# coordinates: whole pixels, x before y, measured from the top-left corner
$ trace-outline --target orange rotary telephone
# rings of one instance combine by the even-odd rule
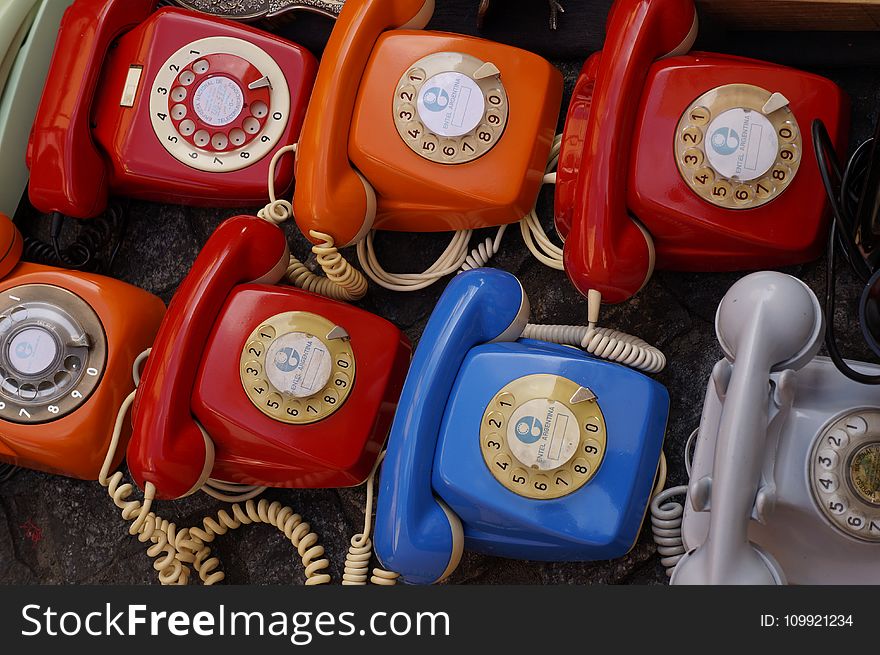
[[[264,202],[272,153],[297,139],[317,67],[314,57],[301,47],[252,28],[181,9],[165,8],[152,14],[157,0],[77,0],[65,13],[28,149],[28,164],[31,170],[29,193],[32,204],[40,210],[87,219],[103,212],[110,193],[174,203],[239,206]],[[292,165],[283,161],[275,170],[273,180],[277,188],[288,188],[292,178]]]
[[[290,261],[285,235],[279,227],[256,217],[240,216],[226,220],[212,235],[173,298],[144,369],[132,412],[133,434],[126,461],[136,482],[158,498],[178,498],[201,488],[207,481],[277,487],[346,487],[366,480],[385,441],[409,362],[411,346],[399,329],[381,318],[357,308],[300,290],[277,285]]]
[[[406,231],[460,230],[516,222],[532,209],[541,185],[558,118],[562,89],[562,75],[543,58],[516,48],[466,36],[419,31],[433,15],[434,0],[346,0],[325,50],[297,149],[293,213],[301,231],[317,244],[331,240],[339,247],[356,244],[373,228]]]
[[[724,271],[783,266],[819,257],[827,235],[827,205],[815,160],[807,155],[813,149],[809,126],[817,117],[825,123],[836,147],[846,141],[849,113],[847,96],[831,81],[815,75],[751,59],[710,53],[687,53],[696,35],[696,12],[692,0],[617,0],[610,11],[604,48],[586,62],[568,112],[558,168],[555,219],[558,233],[565,239],[564,262],[568,276],[582,293],[598,289],[606,302],[620,302],[638,292],[656,268],[699,271]]]
[[[115,415],[122,401],[132,389],[131,370],[136,357],[151,344],[166,309],[159,298],[131,285],[103,276],[17,262],[22,252],[22,237],[7,216],[0,214],[0,381],[0,462],[86,479],[97,479],[111,440]],[[112,465],[117,467],[123,453],[121,448]]]

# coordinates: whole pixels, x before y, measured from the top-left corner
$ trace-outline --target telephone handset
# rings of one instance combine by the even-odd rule
[[[150,293],[111,278],[17,261],[22,253],[22,237],[7,216],[0,215],[0,359],[0,462],[86,479],[96,480],[110,442],[116,410],[131,389],[131,367],[139,353],[150,346],[166,309],[160,299]],[[113,464],[117,466],[122,456],[121,449]]]
[[[297,151],[293,213],[302,232],[315,242],[322,240],[311,232],[329,235],[338,247],[358,243],[372,228],[411,231],[459,230],[515,222],[532,209],[539,191],[555,131],[562,91],[562,75],[544,59],[519,49],[471,37],[419,31],[433,14],[434,0],[347,0],[325,49]]]
[[[277,487],[340,487],[357,485],[367,478],[383,445],[409,361],[410,344],[398,328],[371,313],[300,290],[274,285],[284,275],[289,259],[286,237],[279,227],[256,217],[240,216],[225,220],[211,236],[173,298],[144,369],[132,413],[133,434],[126,455],[129,468],[137,484],[153,483],[158,498],[178,498],[201,487],[209,477],[224,482]]]
[[[270,160],[278,149],[297,140],[317,66],[314,57],[304,49],[265,32],[182,9],[164,8],[154,13],[155,0],[76,0],[64,16],[28,150],[28,164],[31,170],[30,200],[39,210],[86,218],[102,213],[110,193],[166,202],[234,206],[265,202]],[[288,188],[292,179],[292,165],[281,161],[275,170],[275,188]]]
[[[0,178],[4,181],[0,188],[0,211],[13,217],[27,184],[27,169],[25,165],[28,131],[22,127],[31,124],[36,111],[52,52],[52,46],[62,15],[71,0],[9,0],[0,7],[0,154]]]
[[[636,541],[651,493],[661,451],[669,405],[668,393],[661,384],[629,368],[595,359],[576,349],[520,338],[530,307],[519,281],[509,273],[491,269],[478,269],[457,275],[442,294],[416,350],[392,426],[380,481],[375,533],[376,554],[385,568],[400,574],[408,583],[433,583],[453,573],[465,548],[498,556],[546,561],[609,559],[625,554]]]
[[[777,272],[762,272],[742,278],[725,294],[716,317],[716,329],[726,358],[715,366],[708,387],[692,466],[682,526],[684,555],[672,571],[672,584],[880,584],[876,563],[880,552],[880,414],[875,387],[854,382],[839,372],[829,358],[815,356],[823,340],[823,315],[817,298],[803,282]],[[875,365],[854,363],[864,373],[878,373]]]
[[[606,302],[620,302],[632,296],[646,283],[654,268],[707,271],[733,270],[795,264],[820,255],[827,229],[827,209],[816,164],[804,155],[811,147],[810,123],[818,117],[827,125],[835,144],[845,143],[849,114],[847,97],[833,82],[815,75],[751,59],[708,53],[686,54],[696,35],[696,13],[692,0],[617,0],[610,11],[604,49],[586,61],[569,108],[558,169],[555,214],[556,229],[565,240],[564,259],[567,275],[582,293],[598,289]]]

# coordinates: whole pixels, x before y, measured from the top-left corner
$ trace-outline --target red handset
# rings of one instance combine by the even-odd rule
[[[156,4],[156,0],[128,0],[124,2],[84,1],[75,2],[65,13],[58,33],[73,37],[57,42],[32,132],[27,155],[30,171],[29,194],[36,207],[44,211],[58,211],[67,215],[81,217],[98,215],[107,206],[108,184],[105,162],[91,138],[90,114],[104,59],[112,42],[123,32],[134,27],[147,18]]]
[[[30,200],[38,209],[87,219],[104,211],[109,193],[171,203],[223,206],[257,205],[266,202],[269,167],[274,152],[297,140],[318,65],[314,57],[303,48],[271,34],[247,26],[182,9],[164,8],[154,12],[155,0],[76,0],[63,18],[43,97],[35,120],[28,149],[28,162],[31,169]],[[292,158],[282,158],[274,172],[275,189],[280,193],[291,185],[293,172]]]
[[[659,58],[680,50],[687,51],[696,35],[696,11],[692,0],[620,0],[613,5],[608,19],[606,41],[598,61],[589,104],[590,119],[583,136],[567,134],[559,168],[557,198],[557,219],[572,226],[564,247],[565,269],[575,286],[585,294],[590,289],[600,290],[606,302],[619,302],[631,296],[645,284],[653,271],[654,248],[650,235],[629,216],[626,204],[626,185],[638,103],[650,66]]]
[[[255,217],[239,216],[223,222],[207,242],[173,299],[155,341],[140,383],[132,416],[133,430],[127,453],[128,465],[134,479],[142,488],[147,481],[154,484],[159,498],[179,498],[199,488],[210,475],[214,459],[213,443],[191,414],[190,402],[204,346],[229,293],[236,285],[248,282],[276,282],[281,279],[290,258],[284,233],[276,226]]]

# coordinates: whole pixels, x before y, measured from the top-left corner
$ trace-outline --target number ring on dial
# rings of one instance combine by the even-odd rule
[[[728,209],[750,209],[766,204],[781,194],[796,176],[802,156],[802,139],[797,120],[787,104],[767,114],[761,112],[772,96],[770,92],[757,86],[745,84],[731,84],[714,88],[698,97],[683,113],[677,125],[674,140],[675,161],[682,179],[701,198],[714,205]]]
[[[815,439],[808,462],[808,475],[813,498],[827,521],[836,529],[851,538],[872,543],[880,543],[880,411],[866,409],[853,411],[828,423]]]
[[[66,416],[85,403],[98,386],[105,371],[107,360],[107,340],[100,318],[91,306],[76,294],[57,286],[44,284],[29,284],[7,289],[0,300],[0,419],[18,423],[46,423]],[[29,362],[39,361],[33,370],[25,370]]]
[[[582,386],[564,377],[546,374],[533,374],[513,380],[496,393],[487,406],[481,421],[479,439],[484,462],[491,473],[503,486],[517,494],[532,499],[556,499],[567,495],[582,487],[596,475],[603,460],[607,441],[606,425],[598,400],[590,393],[585,394]]]
[[[348,338],[341,338],[333,334],[338,326],[321,316],[307,312],[295,311],[275,315],[262,322],[246,339],[240,359],[240,380],[245,393],[257,409],[273,419],[290,424],[307,424],[322,420],[336,411],[345,403],[353,388],[356,370],[354,353]],[[271,362],[266,358],[269,351],[275,353]],[[280,390],[276,384],[288,385]]]
[[[254,44],[232,37],[208,37],[188,44],[172,54],[162,66],[150,88],[150,118],[155,134],[166,151],[179,161],[195,169],[210,172],[236,171],[252,165],[270,153],[280,141],[286,128],[290,111],[289,88],[281,68],[269,54]],[[214,54],[231,54],[245,59],[271,80],[269,111],[265,118],[265,125],[259,133],[259,138],[254,138],[239,148],[218,152],[208,149],[209,140],[204,140],[205,147],[190,144],[183,138],[184,132],[177,132],[170,112],[177,106],[169,91],[179,86],[176,79],[187,66]],[[180,125],[185,127],[187,136],[196,131],[195,123],[186,118]]]
[[[468,163],[484,155],[497,145],[506,128],[509,116],[509,107],[507,94],[499,75],[489,75],[476,80],[473,76],[488,63],[470,55],[450,51],[430,54],[412,64],[398,81],[392,106],[393,118],[399,136],[410,149],[423,158],[437,163],[454,165]]]

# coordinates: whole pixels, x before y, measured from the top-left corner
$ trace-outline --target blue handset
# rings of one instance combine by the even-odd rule
[[[652,491],[661,452],[669,406],[668,392],[661,384],[629,368],[592,357],[575,348],[518,338],[528,316],[528,303],[515,276],[497,270],[479,269],[458,275],[443,294],[416,350],[389,438],[376,515],[375,547],[380,563],[409,583],[432,583],[442,580],[456,568],[464,547],[482,553],[522,559],[565,561],[607,559],[624,555],[636,541]]]
[[[407,572],[407,581],[430,583],[443,579],[456,568],[464,547],[461,523],[443,502],[434,496],[431,479],[435,449],[447,399],[465,356],[472,347],[486,342],[518,339],[530,314],[528,300],[518,280],[508,273],[492,269],[476,269],[455,277],[442,295],[428,322],[414,355],[396,412],[383,465],[377,509],[376,552],[383,565],[390,570]]]

